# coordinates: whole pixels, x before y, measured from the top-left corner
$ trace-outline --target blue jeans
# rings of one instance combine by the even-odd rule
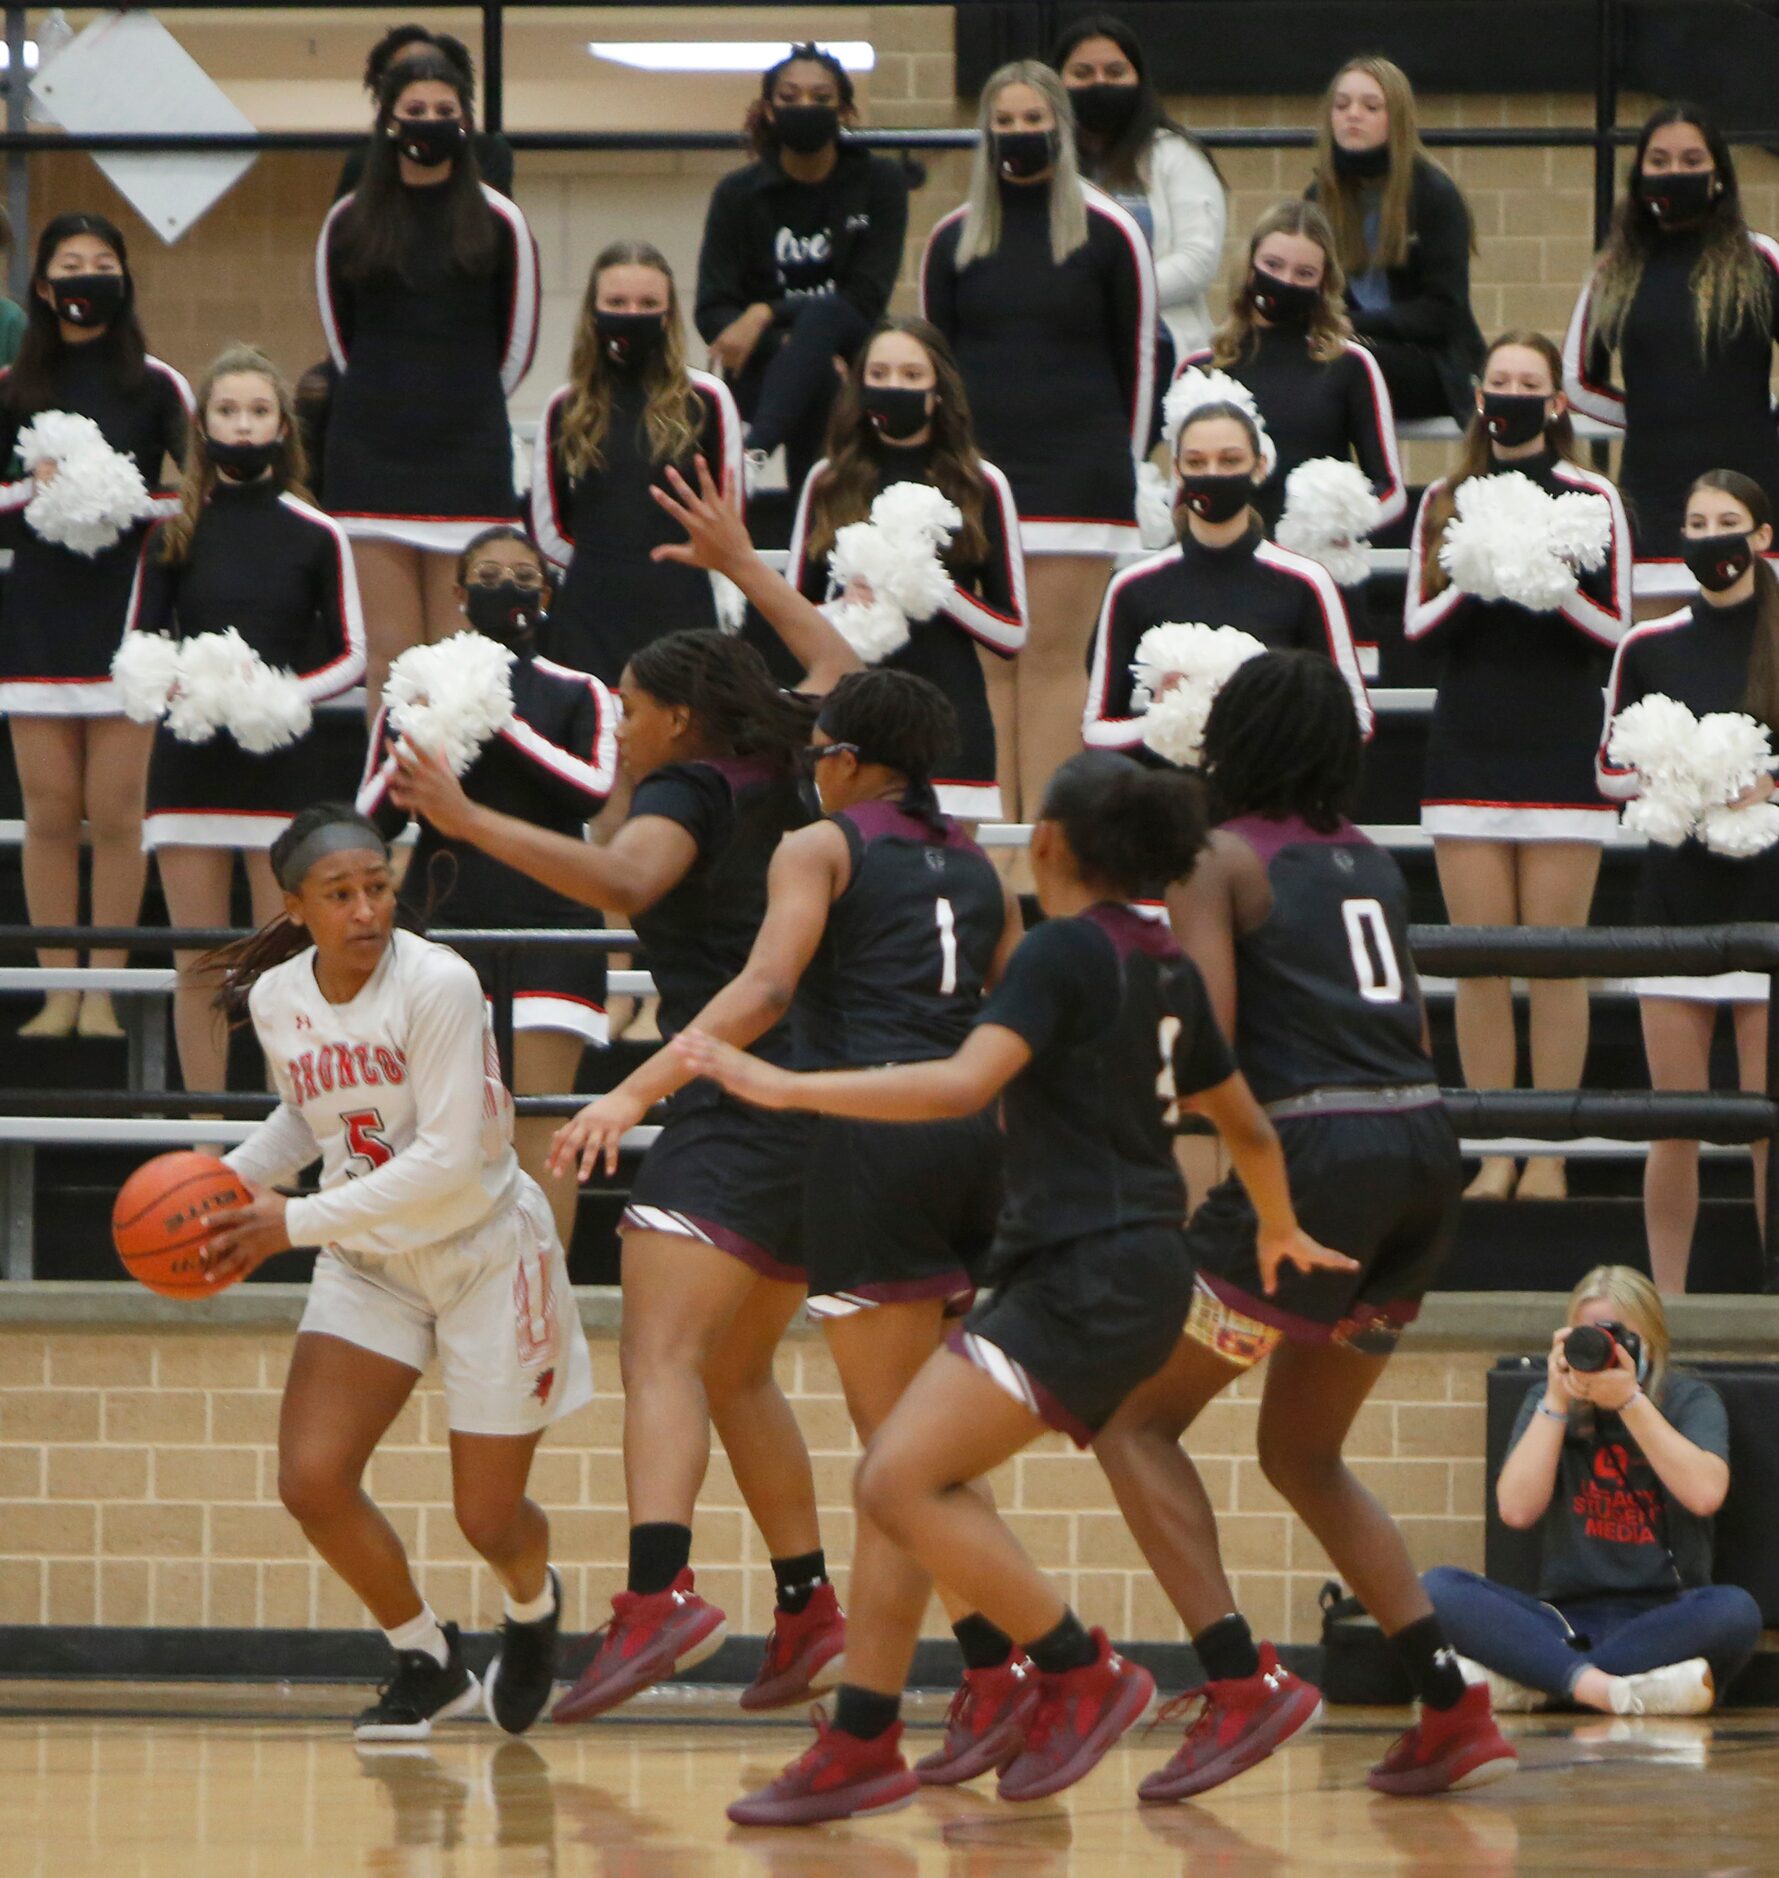
[[[1748,1592],[1737,1586],[1710,1586],[1681,1591],[1669,1597],[1608,1596],[1553,1605],[1462,1568],[1438,1567],[1423,1573],[1423,1582],[1449,1641],[1457,1651],[1510,1680],[1565,1699],[1582,1670],[1589,1667],[1620,1677],[1703,1656],[1709,1662],[1719,1695],[1755,1652],[1763,1623],[1759,1608]]]

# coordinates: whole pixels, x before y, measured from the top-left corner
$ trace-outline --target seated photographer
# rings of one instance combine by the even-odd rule
[[[1703,1714],[1754,1653],[1762,1629],[1759,1608],[1745,1589],[1711,1584],[1714,1516],[1730,1489],[1728,1423],[1722,1400],[1708,1382],[1668,1368],[1669,1335],[1659,1295],[1645,1275],[1625,1266],[1599,1266],[1571,1294],[1566,1327],[1554,1333],[1545,1379],[1527,1392],[1496,1487],[1499,1511],[1507,1526],[1541,1533],[1542,1557],[1537,1598],[1465,1570],[1443,1566],[1424,1573],[1424,1583],[1468,1680],[1486,1680],[1497,1711],[1569,1704],[1617,1715]]]

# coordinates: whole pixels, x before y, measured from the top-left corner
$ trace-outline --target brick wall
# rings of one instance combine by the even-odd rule
[[[277,1500],[275,1434],[290,1333],[0,1331],[0,1624],[261,1627],[361,1627],[362,1607],[314,1557]],[[1483,1353],[1399,1357],[1355,1429],[1356,1468],[1401,1521],[1417,1564],[1482,1562]],[[1096,1465],[1050,1436],[1006,1467],[994,1484],[1007,1519],[1038,1563],[1057,1572],[1083,1615],[1127,1639],[1178,1640],[1180,1626],[1140,1561]],[[1262,1477],[1253,1458],[1258,1389],[1250,1382],[1206,1412],[1190,1445],[1219,1514],[1226,1557],[1241,1603],[1261,1632],[1301,1643],[1320,1634],[1315,1598],[1329,1566]],[[603,1622],[610,1593],[621,1586],[626,1539],[615,1340],[605,1332],[593,1340],[598,1400],[548,1437],[535,1463],[534,1492],[551,1515],[573,1623]],[[452,1519],[442,1396],[423,1386],[403,1412],[372,1467],[369,1485],[415,1557],[426,1594],[441,1612],[483,1629],[498,1621],[498,1587],[465,1546]],[[843,1591],[851,1548],[850,1471],[856,1451],[833,1369],[819,1340],[795,1336],[781,1352],[781,1374],[813,1453],[826,1541]],[[723,1605],[738,1633],[759,1634],[768,1624],[773,1592],[764,1552],[718,1449],[699,1513],[696,1552],[701,1588]],[[929,1630],[944,1633],[936,1604]]]

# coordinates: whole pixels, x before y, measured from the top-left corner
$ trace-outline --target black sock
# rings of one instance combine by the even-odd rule
[[[1464,1680],[1436,1615],[1430,1614],[1391,1636],[1389,1642],[1408,1674],[1416,1692],[1425,1706],[1437,1710],[1448,1710],[1458,1703],[1466,1690]]]
[[[1042,1673],[1056,1674],[1087,1666],[1096,1660],[1099,1646],[1071,1610],[1065,1610],[1064,1616],[1050,1632],[1026,1645],[1025,1652]]]
[[[843,1681],[838,1690],[834,1727],[860,1740],[876,1740],[894,1726],[899,1717],[900,1695],[883,1695]]]
[[[1212,1681],[1247,1678],[1257,1674],[1260,1666],[1258,1652],[1246,1619],[1238,1613],[1232,1613],[1209,1626],[1191,1639],[1207,1680]]]
[[[1001,1667],[1010,1659],[1014,1647],[1011,1638],[979,1613],[969,1613],[952,1626],[967,1670],[981,1670]]]
[[[770,1561],[776,1584],[778,1608],[790,1614],[799,1614],[805,1609],[817,1587],[827,1581],[825,1567],[825,1552],[819,1548],[809,1553]]]
[[[689,1562],[692,1537],[691,1527],[671,1522],[652,1522],[635,1525],[630,1530],[627,1588],[633,1593],[646,1595],[666,1591]]]

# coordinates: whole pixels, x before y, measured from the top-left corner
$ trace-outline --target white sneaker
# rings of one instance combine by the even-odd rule
[[[1674,1716],[1700,1715],[1710,1711],[1715,1701],[1714,1681],[1707,1659],[1693,1658],[1644,1672],[1614,1679],[1613,1712],[1620,1715]]]
[[[1488,1687],[1492,1711],[1496,1713],[1529,1713],[1541,1708],[1548,1699],[1544,1692],[1517,1683],[1454,1651],[1461,1675],[1467,1684],[1480,1684]]]

